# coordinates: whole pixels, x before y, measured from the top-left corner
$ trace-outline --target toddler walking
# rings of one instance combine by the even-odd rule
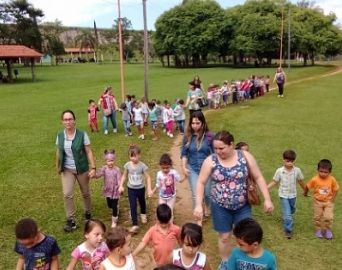
[[[121,173],[119,168],[115,164],[116,157],[115,150],[104,150],[104,157],[106,164],[100,170],[96,172],[96,178],[103,177],[104,180],[102,192],[103,196],[105,197],[107,202],[107,206],[112,210],[112,221],[111,228],[116,227],[118,220],[118,215],[119,211],[118,206],[119,197],[120,197],[119,189],[121,178]]]
[[[86,221],[84,229],[84,236],[86,240],[72,251],[71,256],[72,258],[66,270],[71,270],[75,269],[77,263],[80,262],[82,265],[82,270],[98,269],[101,263],[108,255],[109,251],[105,242],[103,241],[106,228],[103,222],[99,220],[95,219],[90,219]]]
[[[326,159],[323,159],[319,161],[317,168],[318,174],[314,177],[307,183],[305,188],[304,195],[307,196],[309,190],[312,189],[314,193],[313,200],[314,215],[315,235],[318,238],[322,238],[324,237],[330,241],[333,237],[332,227],[334,214],[333,214],[334,202],[339,189],[339,186],[336,180],[331,174],[332,168],[332,164],[330,160]]]
[[[128,232],[137,233],[139,229],[138,225],[137,212],[137,201],[139,202],[141,213],[141,223],[147,223],[146,207],[145,190],[145,180],[147,183],[148,194],[152,196],[151,183],[151,179],[148,173],[148,168],[146,164],[140,161],[140,157],[141,151],[139,147],[135,145],[130,145],[128,152],[129,160],[124,166],[124,171],[121,180],[119,191],[121,194],[124,190],[124,183],[128,177],[127,187],[128,191],[128,196],[130,207],[130,211],[132,222],[132,226]]]
[[[156,182],[156,187],[152,190],[153,194],[159,188],[159,204],[166,204],[170,207],[173,212],[174,207],[176,198],[176,182],[182,182],[181,178],[179,174],[176,170],[172,168],[173,164],[172,160],[169,154],[164,153],[161,157],[159,163],[161,170],[157,171]]]
[[[134,259],[131,253],[131,236],[127,230],[123,228],[119,227],[114,227],[108,234],[106,238],[106,243],[110,252],[108,257],[100,264],[99,270],[135,270],[136,268]]]
[[[94,100],[90,99],[89,101],[88,112],[88,124],[91,131],[92,132],[99,132],[97,117],[97,113],[99,110],[99,109]]]

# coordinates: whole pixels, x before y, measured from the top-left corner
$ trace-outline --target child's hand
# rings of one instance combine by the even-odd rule
[[[120,186],[118,190],[121,195],[124,191],[124,187]]]
[[[148,197],[151,198],[153,196],[155,189],[151,190],[150,188],[148,191]]]
[[[179,182],[181,183],[185,181],[186,177],[184,177],[180,179]]]
[[[311,197],[310,196],[309,194],[304,192],[303,195],[303,196],[307,197]]]

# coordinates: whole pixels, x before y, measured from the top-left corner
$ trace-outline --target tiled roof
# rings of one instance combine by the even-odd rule
[[[34,58],[40,57],[43,55],[35,50],[22,45],[0,45],[0,57],[2,59],[11,58],[15,58],[22,57],[20,58],[32,57],[36,57]]]

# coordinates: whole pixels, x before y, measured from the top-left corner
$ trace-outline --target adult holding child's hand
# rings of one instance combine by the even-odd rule
[[[96,173],[95,160],[90,145],[90,141],[87,133],[76,128],[76,120],[74,112],[70,110],[66,110],[61,115],[61,119],[64,129],[57,134],[56,143],[57,147],[56,156],[56,166],[59,174],[61,174],[65,209],[67,221],[63,229],[67,232],[70,232],[76,229],[74,197],[74,186],[77,179],[78,184],[79,184],[84,202],[85,212],[85,219],[91,219],[91,198],[89,184],[89,177],[94,177]]]
[[[231,248],[230,240],[230,234],[234,225],[238,223],[242,219],[251,217],[251,206],[248,202],[247,197],[247,180],[248,174],[251,174],[258,186],[264,198],[264,212],[271,213],[274,209],[265,180],[253,156],[248,152],[240,150],[235,150],[233,135],[226,131],[220,131],[213,137],[213,144],[215,153],[206,158],[203,163],[197,182],[196,191],[196,205],[194,211],[195,219],[199,222],[202,220],[203,214],[202,200],[207,179],[210,177],[211,181],[211,207],[214,230],[219,233],[219,249],[222,259],[226,259],[229,256]]]

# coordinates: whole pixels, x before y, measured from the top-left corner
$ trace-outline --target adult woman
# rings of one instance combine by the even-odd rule
[[[103,116],[103,126],[104,134],[107,135],[108,133],[108,120],[110,120],[112,124],[113,128],[113,132],[115,133],[117,132],[116,111],[118,107],[116,100],[112,92],[112,87],[110,86],[105,88],[105,90],[103,94],[100,98],[98,103],[101,108],[102,108]]]
[[[248,152],[234,149],[234,140],[233,135],[226,131],[220,131],[213,137],[213,144],[215,153],[206,158],[203,163],[196,187],[196,205],[194,211],[194,215],[197,220],[201,221],[203,215],[202,200],[205,186],[209,177],[211,176],[211,202],[212,216],[214,228],[219,234],[219,251],[224,259],[229,255],[230,249],[229,235],[232,230],[232,226],[244,218],[251,217],[251,207],[248,203],[247,198],[247,189],[246,180],[249,173],[254,178],[264,198],[264,210],[268,213],[273,212],[273,206],[265,180],[253,156]]]
[[[281,67],[278,67],[275,74],[274,78],[273,83],[276,82],[278,87],[278,97],[284,97],[283,93],[284,89],[285,79],[286,79],[285,74]]]
[[[89,185],[89,177],[95,176],[96,169],[94,156],[90,147],[90,141],[87,133],[76,129],[75,114],[70,110],[66,110],[61,114],[61,118],[64,129],[57,134],[56,143],[57,147],[56,156],[56,166],[58,171],[61,175],[64,200],[64,203],[67,219],[64,229],[66,232],[70,232],[76,228],[75,213],[75,207],[73,198],[74,194],[74,186],[77,179],[83,198],[85,210],[85,219],[91,219],[91,199]],[[89,171],[89,164],[91,169]]]
[[[198,176],[200,172],[203,161],[213,152],[212,142],[213,134],[209,130],[204,116],[201,111],[194,111],[191,115],[187,126],[182,145],[181,153],[182,165],[184,175],[188,178],[192,194],[193,208],[194,208],[196,200],[196,187]],[[210,215],[210,182],[209,180],[205,188],[205,214],[206,216]],[[202,196],[203,199],[203,193]]]
[[[200,101],[203,97],[203,95],[201,89],[197,88],[195,88],[195,86],[194,82],[189,82],[189,89],[187,95],[187,99],[185,104],[186,105],[184,106],[189,108],[190,116],[193,112],[198,111],[202,110],[201,109],[199,105],[199,99]]]

